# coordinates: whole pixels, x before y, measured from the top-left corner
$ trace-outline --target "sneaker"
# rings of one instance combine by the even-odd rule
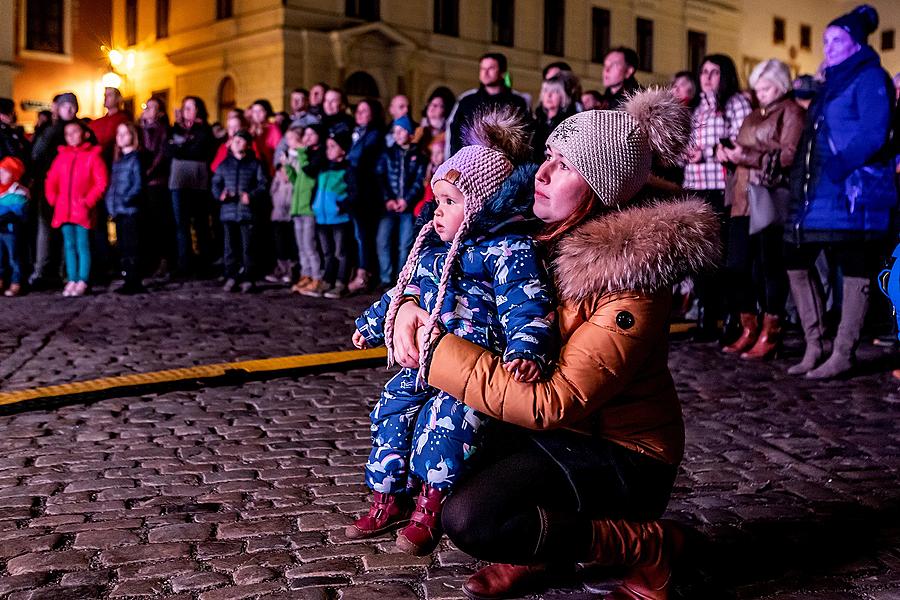
[[[235,291],[237,284],[234,278],[228,278],[222,287],[222,291],[229,293]]]
[[[278,283],[282,281],[282,277],[277,271],[272,273],[265,276],[264,280],[269,283]]]
[[[76,285],[76,281],[69,281],[65,286],[62,293],[63,297],[71,297],[73,294]]]
[[[309,285],[299,292],[302,295],[312,297],[322,297],[324,293],[332,289],[332,285],[322,280],[313,280]]]
[[[303,276],[291,287],[290,292],[293,293],[299,293],[305,288],[309,286],[313,280],[310,276]]]
[[[292,279],[291,275],[289,273],[284,275],[283,275],[279,281],[283,284],[288,285],[291,283]]]
[[[354,279],[346,286],[349,293],[356,293],[364,290],[368,287],[370,279],[370,274],[366,271],[362,269],[357,269]]]
[[[70,295],[72,297],[80,297],[86,295],[88,292],[88,284],[84,281],[78,281],[75,285]]]
[[[4,297],[14,297],[18,296],[21,292],[21,285],[18,283],[12,283],[9,287],[4,293]]]
[[[324,292],[324,298],[334,299],[338,299],[346,296],[348,292],[346,284],[342,282],[336,282],[332,288]]]
[[[240,283],[239,290],[240,288],[240,293],[245,294],[250,293],[254,291],[255,287],[254,283],[250,281],[245,281]]]

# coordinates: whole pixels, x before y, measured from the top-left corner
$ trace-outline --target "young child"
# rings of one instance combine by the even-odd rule
[[[132,122],[118,124],[116,132],[116,147],[109,185],[105,198],[108,213],[114,220],[116,227],[117,244],[119,248],[124,285],[114,291],[121,294],[134,294],[146,291],[141,282],[139,259],[139,211],[143,196],[144,188],[143,168],[140,159],[138,130]]]
[[[395,143],[383,150],[377,166],[376,173],[381,185],[385,211],[379,223],[376,239],[380,271],[381,285],[388,287],[392,285],[399,270],[399,265],[404,265],[412,242],[414,220],[413,209],[422,194],[426,164],[416,144],[410,141],[415,128],[408,116],[404,115],[393,121],[393,138]]]
[[[301,293],[305,288],[321,288],[322,272],[322,265],[316,241],[316,224],[312,209],[312,198],[323,157],[320,147],[320,129],[317,124],[288,129],[285,138],[288,149],[288,158],[283,163],[283,169],[292,185],[292,197],[290,211],[292,218],[300,268],[300,278],[291,289],[292,293]]]
[[[87,293],[91,266],[90,235],[93,219],[93,209],[103,196],[107,185],[108,173],[101,155],[101,148],[90,143],[86,126],[79,121],[73,121],[65,125],[64,132],[65,146],[61,147],[49,170],[45,183],[45,193],[48,204],[53,208],[52,228],[61,228],[64,242],[66,270],[68,282],[63,291],[64,297],[80,297]]]
[[[433,219],[424,225],[400,274],[397,285],[358,318],[352,341],[358,349],[385,343],[392,363],[393,322],[400,304],[410,298],[431,314],[426,332],[438,324],[450,332],[492,350],[504,352],[504,365],[523,381],[533,381],[551,371],[559,346],[549,279],[542,266],[532,239],[523,233],[522,216],[531,210],[535,164],[516,167],[514,162],[528,155],[527,138],[520,120],[511,111],[484,115],[471,135],[478,144],[466,146],[436,171],[432,179],[437,202]],[[380,400],[371,414],[373,448],[366,466],[366,484],[375,492],[371,511],[346,529],[347,538],[368,537],[410,521],[399,534],[397,544],[403,550],[420,556],[431,552],[441,538],[440,517],[442,502],[462,471],[464,462],[476,451],[485,417],[443,392],[423,385],[423,368],[404,368],[386,384]],[[430,340],[421,352],[421,366],[428,364]],[[408,493],[419,492],[413,511]]]
[[[252,244],[254,209],[267,192],[267,179],[264,167],[250,150],[253,138],[245,129],[236,133],[230,142],[230,153],[217,168],[212,181],[212,195],[221,202],[220,215],[224,236],[224,253],[223,258],[226,280],[222,291],[234,292],[240,278],[240,293],[248,293],[254,290]]]
[[[326,141],[326,163],[318,174],[312,209],[314,215],[318,240],[322,251],[324,266],[322,280],[316,285],[310,285],[299,292],[303,295],[336,299],[347,295],[346,284],[348,272],[347,245],[353,234],[350,212],[356,196],[356,182],[346,156],[352,144],[352,138],[349,129],[340,124],[332,128]]]
[[[443,132],[432,138],[428,146],[430,159],[426,170],[424,180],[425,184],[422,199],[414,206],[413,214],[418,219],[427,205],[434,201],[434,193],[431,184],[431,179],[434,173],[440,165],[444,163],[446,159],[445,150],[446,140],[445,133]]]
[[[7,267],[9,271],[9,286],[3,294],[7,297],[15,297],[21,293],[21,267],[19,251],[20,231],[25,221],[29,194],[27,189],[19,183],[25,171],[24,165],[19,158],[8,156],[0,160],[0,291],[5,286]]]

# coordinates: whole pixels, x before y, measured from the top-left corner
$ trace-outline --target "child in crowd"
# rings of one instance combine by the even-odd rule
[[[413,209],[422,194],[426,163],[415,144],[410,141],[415,130],[412,122],[406,114],[395,120],[393,124],[393,138],[395,143],[383,150],[376,171],[381,186],[385,209],[385,213],[380,220],[376,238],[380,271],[381,284],[389,288],[393,283],[399,270],[399,265],[405,264],[412,241],[414,220]]]
[[[139,145],[140,138],[136,126],[130,122],[118,124],[115,138],[116,146],[109,184],[105,199],[108,214],[115,220],[117,243],[119,249],[124,285],[117,289],[116,293],[127,294],[141,293],[145,291],[141,281],[139,258],[139,219],[140,205],[143,200],[144,184],[143,170],[140,158]]]
[[[470,143],[434,172],[432,183],[437,201],[433,219],[424,224],[395,286],[357,319],[352,341],[357,348],[386,344],[392,364],[393,322],[400,304],[407,300],[415,301],[431,315],[425,331],[432,331],[436,326],[494,351],[503,351],[505,367],[523,381],[533,381],[550,373],[559,345],[550,280],[540,261],[534,241],[524,232],[522,215],[529,213],[533,197],[534,165],[515,165],[529,153],[524,127],[513,112],[489,113],[478,121]],[[419,369],[404,368],[388,382],[371,415],[373,446],[366,468],[366,484],[375,492],[371,510],[344,531],[349,538],[365,538],[410,521],[398,535],[398,548],[420,556],[432,552],[441,537],[440,516],[443,500],[462,473],[464,462],[477,450],[486,418],[440,390],[424,386],[424,369],[433,339],[425,340]],[[418,492],[414,510],[410,494]]]
[[[299,293],[308,288],[320,288],[322,284],[322,264],[316,240],[316,224],[312,209],[312,198],[317,176],[323,160],[320,144],[321,129],[316,125],[309,125],[305,127],[290,128],[285,137],[288,149],[287,160],[283,161],[283,169],[292,185],[292,197],[290,211],[292,218],[300,268],[300,278],[292,288],[292,293]]]
[[[226,119],[225,138],[218,147],[215,155],[210,166],[210,171],[215,172],[220,164],[229,156],[231,141],[237,132],[247,128],[247,123],[241,111],[237,110],[230,112]],[[253,153],[257,156],[259,156],[255,141],[249,146]]]
[[[272,207],[270,218],[274,245],[276,264],[274,270],[265,277],[266,282],[274,283],[291,284],[295,263],[294,259],[297,255],[292,224],[291,208],[293,193],[293,186],[282,166],[290,158],[286,156],[275,156],[275,162],[276,168],[273,175],[269,191]],[[290,134],[294,137],[302,136],[302,131]]]
[[[103,196],[107,185],[108,173],[101,155],[101,148],[90,143],[88,131],[85,125],[79,121],[73,121],[65,125],[64,134],[66,145],[61,147],[49,170],[45,183],[45,193],[48,204],[53,208],[52,228],[61,228],[64,242],[66,271],[68,281],[62,294],[66,297],[80,297],[87,293],[91,266],[90,233],[93,222],[93,209]]]
[[[318,174],[314,198],[312,205],[318,240],[322,251],[324,266],[322,280],[316,285],[311,285],[299,292],[303,295],[336,299],[345,296],[348,271],[347,246],[354,234],[350,216],[352,206],[357,194],[355,178],[346,156],[353,142],[349,129],[340,124],[331,129],[325,148],[326,163]]]
[[[19,183],[25,172],[25,167],[21,160],[10,155],[0,160],[0,291],[4,288],[7,280],[10,286],[4,292],[5,297],[15,297],[21,293],[21,266],[19,250],[21,241],[19,237],[25,220],[29,194],[27,189]],[[5,278],[8,266],[9,279]]]
[[[252,245],[254,209],[265,196],[268,184],[264,167],[250,150],[254,138],[245,130],[240,130],[231,139],[229,155],[219,166],[213,177],[212,184],[212,195],[221,202],[220,216],[224,235],[224,263],[226,280],[222,291],[234,292],[240,278],[240,293],[249,293],[254,289]]]
[[[431,139],[428,146],[430,160],[425,172],[423,196],[414,208],[413,213],[416,218],[419,218],[426,206],[434,200],[434,193],[431,184],[431,179],[434,173],[440,165],[444,163],[446,159],[445,150],[446,140],[445,133],[442,132]]]

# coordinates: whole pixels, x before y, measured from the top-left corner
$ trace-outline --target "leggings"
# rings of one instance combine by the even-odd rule
[[[562,564],[585,560],[590,554],[593,537],[593,519],[626,519],[644,521],[658,519],[664,512],[676,474],[675,467],[644,456],[611,442],[568,432],[541,441],[542,434],[528,436],[515,434],[497,444],[497,436],[491,436],[494,443],[473,466],[472,474],[462,481],[447,500],[442,513],[442,524],[450,539],[463,551],[481,560],[517,564],[553,563]]]
[[[64,242],[66,270],[68,282],[88,282],[91,266],[90,231],[82,226],[70,223],[66,223],[61,226]]]

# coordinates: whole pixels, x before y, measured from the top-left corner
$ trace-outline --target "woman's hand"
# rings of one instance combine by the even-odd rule
[[[692,163],[696,163],[700,162],[703,156],[703,150],[698,146],[693,146],[686,151],[686,155],[688,162]]]
[[[394,323],[393,348],[394,360],[403,367],[416,368],[419,364],[419,355],[417,335],[420,327],[424,327],[428,319],[428,313],[413,302],[404,302],[399,308]]]

